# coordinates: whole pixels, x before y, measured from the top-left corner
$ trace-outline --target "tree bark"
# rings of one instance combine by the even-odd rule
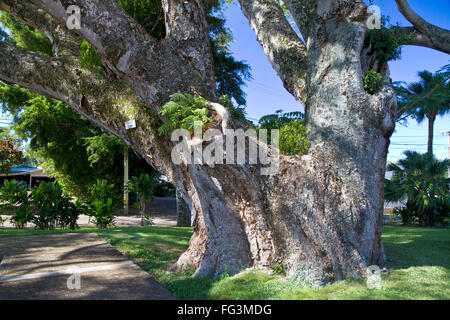
[[[190,209],[182,197],[182,195],[177,190],[176,195],[177,219],[177,227],[191,227],[191,211]]]
[[[91,43],[113,75],[100,79],[79,67],[75,58],[59,57],[49,58],[1,43],[0,79],[17,84],[37,92],[63,101],[98,125],[121,138],[136,152],[167,177],[191,210],[193,234],[188,250],[178,260],[177,267],[196,266],[195,276],[219,275],[225,272],[232,274],[251,266],[269,269],[276,264],[282,264],[288,275],[307,285],[319,286],[333,280],[363,276],[368,265],[385,263],[381,237],[384,175],[389,138],[394,129],[396,98],[390,83],[388,65],[377,63],[365,45],[367,9],[363,2],[348,0],[326,0],[284,1],[301,31],[301,38],[296,36],[276,2],[265,0],[240,0],[241,7],[270,61],[282,80],[286,89],[305,104],[310,150],[306,156],[280,156],[279,173],[267,176],[260,174],[261,165],[175,165],[171,160],[172,144],[167,137],[159,136],[154,130],[164,121],[156,112],[175,92],[198,93],[214,103],[217,99],[208,30],[201,0],[162,1],[166,19],[167,37],[160,41],[152,38],[112,0],[70,0],[83,8],[82,28],[76,32]],[[43,9],[50,18],[64,26],[67,15],[64,10],[70,1],[56,0],[35,0],[25,2]],[[383,75],[385,83],[381,91],[372,95],[364,91],[362,76],[370,68]],[[212,104],[211,111],[215,127],[222,130],[230,125],[227,115]],[[44,25],[40,20],[13,10],[17,2],[1,0],[9,5],[1,7],[44,30]],[[136,129],[126,131],[122,122],[135,118],[138,125]],[[69,35],[76,36],[71,32],[62,28]]]

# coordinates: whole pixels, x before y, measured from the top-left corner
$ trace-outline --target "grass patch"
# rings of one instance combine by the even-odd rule
[[[382,276],[383,284],[381,290],[369,290],[364,280],[349,280],[339,281],[318,289],[304,288],[280,275],[275,274],[271,275],[256,271],[246,271],[234,276],[226,276],[216,280],[209,278],[190,278],[195,270],[187,270],[170,274],[166,270],[188,246],[191,233],[190,228],[156,227],[127,227],[102,230],[93,227],[79,229],[76,232],[94,232],[111,244],[172,291],[179,299],[450,299],[450,230],[399,226],[383,226],[383,242],[388,260],[388,267],[392,269],[390,273]],[[74,232],[69,230],[56,230],[52,231],[0,229],[0,236],[18,236]]]

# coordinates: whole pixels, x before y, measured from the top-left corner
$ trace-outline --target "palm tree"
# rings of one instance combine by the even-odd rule
[[[398,95],[399,108],[397,120],[401,120],[408,116],[412,116],[420,125],[426,118],[428,121],[428,135],[427,152],[433,155],[433,148],[434,126],[437,116],[443,116],[450,111],[450,102],[449,73],[445,72],[447,65],[442,72],[438,72],[434,74],[428,71],[422,71],[418,73],[421,81],[412,83],[405,87],[403,86],[395,87]]]
[[[437,159],[430,153],[421,154],[413,151],[405,151],[406,159],[399,160],[397,164],[389,164],[387,170],[393,172],[392,180],[385,180],[385,200],[391,202],[401,201],[407,199],[407,207],[412,208],[414,215],[418,217],[421,225],[434,226],[435,214],[439,214],[438,210],[444,202],[449,201],[449,187],[450,179],[447,178],[447,171],[450,164],[450,160],[448,159],[441,161]]]

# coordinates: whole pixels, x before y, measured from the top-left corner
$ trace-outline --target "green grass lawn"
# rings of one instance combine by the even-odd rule
[[[368,290],[364,280],[351,280],[339,281],[319,289],[303,288],[291,281],[278,275],[269,275],[259,271],[244,272],[234,276],[223,277],[217,280],[209,278],[190,278],[194,270],[172,273],[166,271],[169,267],[187,247],[191,233],[190,228],[152,227],[131,227],[102,230],[94,228],[82,228],[75,232],[94,232],[127,256],[162,283],[180,299],[450,299],[450,230],[397,226],[383,226],[383,240],[390,270],[389,274],[383,274],[382,290]],[[70,232],[62,230],[49,231],[0,229],[0,236],[11,236],[45,234],[53,234],[59,232]]]

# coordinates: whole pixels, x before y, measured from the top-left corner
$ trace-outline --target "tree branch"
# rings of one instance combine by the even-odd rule
[[[162,0],[163,9],[165,14],[166,30],[166,39],[171,47],[187,59],[191,61],[196,70],[201,76],[209,92],[207,99],[216,100],[216,84],[213,65],[214,65],[210,40],[209,29],[206,20],[206,15],[204,9],[203,1],[199,0],[180,1],[166,0]]]
[[[209,100],[211,95],[210,88],[206,89],[204,85],[205,81],[204,74],[198,70],[199,65],[194,63],[191,56],[182,55],[166,41],[159,41],[150,36],[135,20],[131,18],[119,6],[115,0],[31,0],[38,6],[47,12],[62,24],[66,24],[66,20],[69,16],[66,12],[66,8],[70,5],[78,5],[81,9],[81,29],[75,31],[88,41],[111,70],[131,87],[146,104],[156,110],[169,99],[169,95],[176,92],[192,92],[196,91]]]
[[[46,57],[42,55],[28,51],[10,44],[0,42],[0,56],[2,57],[0,64],[0,79],[9,83],[15,83],[34,92],[62,101],[67,104],[72,105],[78,100],[71,89],[75,85],[71,81],[70,74],[63,67],[63,63],[59,59]]]
[[[283,82],[286,89],[297,99],[304,102],[306,101],[306,84],[307,74],[306,67],[307,51],[306,47],[299,37],[292,28],[287,20],[281,7],[275,1],[267,0],[257,0],[253,1],[239,0],[243,12],[248,19],[251,27],[255,32],[258,40],[262,46],[267,57]]]
[[[406,0],[395,0],[399,10],[402,14],[415,28],[404,28],[401,32],[409,32],[416,31],[411,40],[407,40],[401,44],[410,45],[416,45],[430,48],[450,54],[450,31],[436,26],[426,21],[421,17],[411,8]]]
[[[32,91],[63,102],[97,126],[123,140],[126,144],[134,146],[134,151],[149,162],[153,166],[173,179],[173,168],[172,163],[165,160],[170,157],[171,143],[168,139],[155,135],[152,131],[154,127],[153,123],[158,121],[158,115],[149,109],[134,92],[123,81],[110,77],[100,77],[87,71],[76,68],[71,64],[65,65],[66,58],[51,58],[19,48],[13,45],[0,42],[0,80],[10,83],[17,84]],[[124,122],[137,116],[139,123],[135,130],[125,130]]]

